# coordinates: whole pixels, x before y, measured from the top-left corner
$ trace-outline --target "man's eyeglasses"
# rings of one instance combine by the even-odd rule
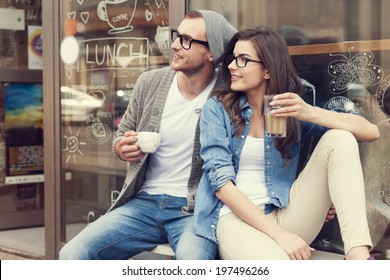
[[[180,34],[177,30],[178,29],[171,29],[171,39],[173,43],[178,37],[180,39],[180,43],[183,49],[188,50],[191,48],[192,43],[196,43],[209,47],[209,46],[208,42],[191,38],[190,36]]]
[[[235,60],[235,63],[237,67],[242,68],[246,67],[248,62],[252,62],[264,64],[263,63],[262,61],[254,60],[248,58],[243,56],[238,56],[236,57],[232,54],[226,56],[226,64],[229,65]]]

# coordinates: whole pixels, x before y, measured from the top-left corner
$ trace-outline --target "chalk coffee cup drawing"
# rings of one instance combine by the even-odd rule
[[[140,148],[143,153],[154,153],[158,148],[160,144],[161,140],[161,136],[159,133],[155,132],[138,132],[137,136],[138,140],[136,144],[138,144]]]
[[[104,0],[99,3],[97,8],[97,12],[98,16],[101,20],[106,21],[112,29],[107,32],[110,34],[114,34],[131,31],[133,27],[131,23],[134,16],[137,4],[137,0]]]
[[[163,26],[165,27],[159,26],[158,25],[155,37],[155,40],[161,53],[166,56],[170,55],[169,54],[170,47],[169,42],[169,33],[170,31],[169,26]]]
[[[285,117],[277,117],[274,115],[270,113],[273,109],[277,109],[277,107],[273,107],[268,104],[273,100],[274,94],[271,95],[265,95],[264,98],[264,107],[265,129],[265,134],[267,137],[282,138],[286,137],[287,127],[287,118]]]

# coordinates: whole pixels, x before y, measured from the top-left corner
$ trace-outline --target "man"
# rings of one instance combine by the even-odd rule
[[[172,29],[171,33],[173,42],[171,47],[174,53],[170,67],[146,72],[140,76],[134,88],[133,94],[113,139],[113,151],[122,160],[128,162],[128,170],[123,188],[118,198],[106,214],[87,227],[60,251],[59,259],[126,259],[160,244],[169,243],[175,252],[180,238],[185,228],[189,228],[193,221],[193,211],[196,191],[201,175],[202,160],[199,156],[199,138],[198,121],[201,109],[213,89],[222,86],[222,79],[218,79],[218,67],[225,47],[236,31],[220,14],[210,11],[201,10],[188,13],[177,29]],[[161,133],[161,144],[154,154],[143,154],[137,144],[137,134],[141,131],[155,131]],[[210,243],[206,241],[195,257],[201,259],[213,259],[216,254],[215,246],[208,247]]]

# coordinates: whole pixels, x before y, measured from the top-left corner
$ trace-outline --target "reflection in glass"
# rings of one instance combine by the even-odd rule
[[[142,72],[168,65],[169,43],[168,0],[150,1],[128,0],[111,1],[105,0],[91,0],[89,1],[60,1],[61,20],[62,26],[60,41],[64,47],[60,68],[61,72],[61,104],[62,126],[61,132],[62,146],[62,172],[63,226],[65,230],[63,241],[69,240],[88,224],[103,215],[116,198],[118,192],[121,188],[126,174],[126,165],[114,156],[111,146],[112,136],[126,108],[136,81]]]

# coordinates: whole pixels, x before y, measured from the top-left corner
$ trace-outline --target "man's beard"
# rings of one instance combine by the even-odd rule
[[[187,75],[192,75],[197,73],[204,67],[203,63],[198,63],[195,65],[185,65],[181,67],[180,66],[176,67],[174,66],[176,65],[170,66],[176,71],[178,71],[182,72]]]

